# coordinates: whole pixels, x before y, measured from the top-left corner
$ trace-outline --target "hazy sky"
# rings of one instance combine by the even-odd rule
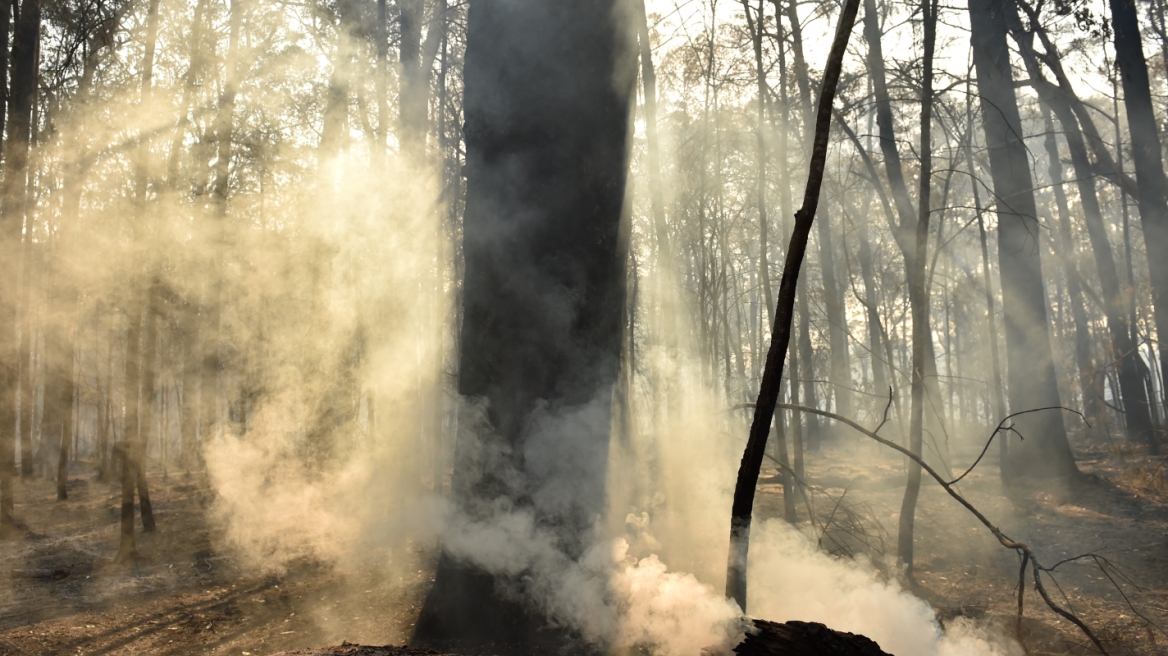
[[[670,49],[697,35],[712,19],[708,0],[646,0],[647,12],[661,16],[657,28],[663,40],[661,47]],[[963,4],[942,4],[935,68],[957,75],[963,74],[969,65],[968,21]],[[815,3],[800,4],[799,14],[803,25],[805,54],[812,68],[821,69],[829,51],[837,12],[826,20],[821,16],[807,22],[814,14]],[[1094,69],[1102,65],[1101,54],[1096,47],[1090,63],[1072,55],[1067,55],[1067,71],[1079,95],[1083,97],[1109,92],[1110,84]],[[883,45],[886,58],[904,60],[917,57],[912,31],[902,13],[889,21],[889,32],[885,35]],[[742,23],[742,5],[740,0],[715,0],[717,21]],[[862,34],[863,8],[850,45],[850,51],[853,57],[866,55],[866,46]],[[1109,16],[1104,0],[1090,0],[1088,4],[1097,17]],[[773,4],[767,0],[764,7],[768,14],[773,12]],[[860,61],[853,59],[851,66],[863,65]],[[1112,49],[1109,43],[1106,54],[1110,57]]]

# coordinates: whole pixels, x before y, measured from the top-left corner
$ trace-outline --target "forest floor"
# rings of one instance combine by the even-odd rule
[[[17,482],[16,513],[27,527],[0,540],[0,654],[113,654],[266,656],[275,652],[351,642],[370,645],[405,644],[433,572],[433,545],[415,545],[406,568],[390,575],[378,567],[339,569],[304,560],[277,576],[250,570],[225,547],[223,532],[207,518],[213,495],[197,478],[150,472],[158,532],[139,535],[139,561],[126,567],[111,563],[118,544],[119,485],[100,480],[81,462],[69,477],[69,502],[57,503],[54,482],[40,478]],[[1110,564],[1102,570],[1093,558],[1058,565],[1058,586],[1047,584],[1058,601],[1088,622],[1116,653],[1160,654],[1167,643],[1168,588],[1168,468],[1137,454],[1078,448],[1079,465],[1089,477],[1069,490],[1001,490],[995,462],[986,462],[960,485],[961,491],[1008,535],[1031,545],[1045,567],[1083,553],[1097,554]],[[957,615],[1011,618],[1016,611],[1019,561],[936,485],[925,484],[917,512],[916,593],[934,605],[943,619]],[[809,458],[808,479],[818,490],[812,497],[824,548],[841,553],[894,553],[897,515],[903,490],[903,464],[865,446],[851,453],[830,448]],[[1029,582],[1025,609],[1032,648],[1048,653],[1092,653],[1079,646],[1087,641],[1074,627],[1045,608]],[[755,517],[782,514],[781,485],[764,477]],[[974,454],[961,453],[954,460],[967,466]],[[806,504],[800,499],[800,518],[807,520]]]

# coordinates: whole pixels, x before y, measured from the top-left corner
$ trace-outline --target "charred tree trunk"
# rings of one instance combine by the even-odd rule
[[[555,527],[566,557],[578,559],[589,539],[592,517],[603,509],[612,391],[619,367],[626,274],[620,236],[628,155],[631,101],[636,77],[635,43],[618,20],[617,0],[583,3],[567,0],[483,1],[469,8],[465,86],[468,191],[464,225],[465,281],[459,388],[462,395],[487,401],[486,419],[502,453],[514,454],[492,465],[475,461],[475,444],[457,443],[453,492],[460,512],[472,519],[490,520],[483,505],[499,499],[529,508],[539,525]],[[529,652],[536,644],[561,641],[562,636],[524,606],[495,596],[495,580],[508,578],[444,552],[413,637],[415,643],[504,652]],[[583,411],[592,418],[566,436],[523,429],[533,419],[578,416]],[[563,505],[549,505],[539,492],[550,484],[575,491]],[[521,475],[520,489],[503,482],[508,471]]]
[[[825,67],[823,83],[819,98],[809,159],[809,173],[802,206],[795,216],[795,226],[785,260],[774,324],[763,376],[747,443],[737,475],[732,508],[727,571],[726,596],[736,602],[743,613],[747,612],[747,569],[750,531],[757,481],[778,398],[786,354],[789,347],[797,283],[819,200],[827,149],[832,110],[843,59],[858,10],[860,0],[849,0],[842,10],[836,28],[835,37]]]

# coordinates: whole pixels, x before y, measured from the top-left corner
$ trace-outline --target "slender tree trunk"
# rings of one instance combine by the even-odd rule
[[[0,89],[8,89],[10,57],[9,59],[10,46],[9,34],[13,21],[13,11],[16,7],[17,0],[0,0]],[[8,96],[0,100],[0,135],[4,134]],[[4,139],[0,139],[0,154],[3,154]]]
[[[971,133],[966,146],[966,164],[970,175],[979,234],[988,326],[986,338],[989,345],[991,358],[990,362],[992,377],[992,394],[997,421],[1004,420],[1007,414],[998,343],[998,332],[986,233],[979,189],[981,182],[974,167],[972,156],[973,138]],[[1012,477],[1009,471],[1008,447],[1009,432],[1003,432],[998,435],[1000,476],[1002,480],[1008,480]],[[973,125],[971,114],[972,94],[967,94],[967,124],[972,133]]]
[[[27,187],[28,165],[33,125],[33,112],[39,76],[37,67],[41,16],[40,0],[24,0],[15,31],[11,62],[12,77],[9,89],[9,109],[2,189],[3,213],[0,217],[0,254],[5,262],[18,262],[22,228],[27,207]],[[14,285],[5,285],[0,290],[0,528],[13,525],[13,481],[15,466],[15,440],[19,350],[16,343],[17,301]]]
[[[748,0],[742,0],[743,6],[754,48],[756,73],[758,107],[756,127],[757,173],[756,200],[759,214],[759,260],[758,265],[767,325],[774,325],[774,299],[770,280],[768,256],[769,252],[767,200],[767,157],[765,131],[768,92],[762,55],[762,32],[765,21],[763,0],[759,0],[757,7],[757,23],[752,15]],[[789,455],[783,418],[781,414],[776,419],[773,432],[776,440],[775,447],[780,465],[784,504],[784,519],[792,524],[797,521],[793,479],[789,464]]]
[[[915,226],[918,222],[918,214],[909,193],[897,144],[882,48],[882,37],[875,0],[865,0],[864,35],[868,45],[866,64],[872,82],[879,144],[893,202],[900,222],[894,221],[891,214],[886,213],[890,230],[903,257],[906,279],[915,268]],[[925,419],[927,431],[933,436],[945,433],[939,380],[937,375],[935,347],[931,338],[925,342],[925,357],[923,367],[927,398]]]
[[[160,312],[159,303],[159,290],[160,282],[156,275],[149,282],[149,287],[146,291],[146,337],[141,365],[142,372],[141,389],[145,397],[142,402],[142,418],[137,432],[129,436],[131,440],[128,444],[135,470],[136,481],[144,533],[156,531],[146,474],[149,435],[153,428],[156,369],[156,360],[158,349],[158,334],[157,317]]]
[[[787,253],[781,280],[774,325],[764,374],[746,448],[739,467],[733,500],[727,571],[726,595],[745,613],[747,609],[747,562],[753,503],[759,473],[782,379],[784,356],[788,352],[796,292],[796,286],[818,204],[826,155],[832,110],[843,58],[858,10],[859,0],[849,0],[841,11],[832,47],[827,60],[814,128],[814,138],[809,158],[809,173],[803,204],[795,217],[795,227]]]
[[[378,122],[372,154],[373,165],[375,170],[380,170],[384,167],[386,154],[386,145],[389,128],[389,104],[387,91],[389,72],[388,52],[389,46],[387,0],[376,0],[376,25],[375,30],[377,63],[375,88]]]
[[[46,345],[46,376],[49,382],[46,388],[46,412],[49,416],[49,434],[60,438],[57,477],[57,500],[67,500],[67,472],[73,424],[72,419],[74,390],[73,379],[74,350],[72,322],[65,319],[75,313],[76,300],[65,290],[60,288],[68,283],[59,286],[50,296],[50,303],[56,305],[53,322],[45,328],[48,338]],[[73,309],[66,305],[72,299]]]
[[[426,145],[430,78],[430,73],[441,39],[442,30],[432,26],[428,31],[424,44],[422,40],[422,29],[424,18],[424,0],[400,0],[400,60],[402,68],[402,79],[399,103],[400,138],[404,155],[416,165],[423,163]],[[441,16],[446,11],[446,1],[440,0],[436,4],[435,13]]]
[[[226,59],[225,81],[213,127],[217,148],[217,157],[213,172],[213,208],[209,232],[210,280],[206,306],[205,335],[202,340],[202,352],[199,436],[200,443],[205,446],[212,437],[218,423],[218,381],[221,367],[220,354],[223,277],[228,244],[227,225],[230,163],[232,152],[233,115],[241,68],[238,63],[240,35],[245,0],[231,0],[228,53]]]
[[[1043,101],[1053,110],[1063,129],[1077,180],[1077,189],[1103,295],[1105,314],[1109,328],[1111,357],[1119,362],[1119,376],[1121,395],[1130,439],[1146,443],[1153,432],[1149,401],[1140,378],[1140,356],[1127,319],[1123,300],[1127,296],[1121,286],[1096,191],[1093,172],[1080,126],[1072,109],[1074,91],[1068,87],[1052,85],[1043,78],[1037,55],[1031,45],[1032,35],[1022,30],[1022,21],[1012,14],[1011,29],[1030,75],[1030,81]],[[1095,395],[1094,403],[1102,404],[1100,378],[1095,374],[1091,387],[1083,392]],[[1092,416],[1103,417],[1101,407],[1098,414]]]
[[[420,55],[422,22],[424,17],[424,7],[423,0],[400,0],[400,27],[399,58],[402,69],[402,78],[399,102],[399,117],[403,153],[417,161],[420,157],[425,146],[425,134],[424,130],[426,109],[420,81],[421,73]]]
[[[922,456],[924,421],[926,344],[931,342],[929,294],[926,272],[929,227],[931,212],[931,185],[932,165],[931,138],[933,95],[933,61],[939,0],[922,0],[922,20],[924,32],[920,128],[920,180],[917,225],[915,235],[915,250],[909,288],[913,327],[912,340],[911,406],[910,411],[909,450],[918,457]],[[915,510],[920,490],[922,469],[918,461],[914,460],[909,463],[906,489],[899,517],[898,556],[908,578],[913,578],[913,550]]]
[[[198,410],[197,399],[199,379],[198,353],[198,308],[193,303],[185,302],[182,309],[181,336],[181,353],[183,370],[182,375],[180,417],[180,448],[179,465],[187,472],[196,462],[196,454],[198,447]]]
[[[128,324],[124,365],[124,394],[125,412],[123,436],[118,447],[118,457],[121,463],[122,485],[119,550],[114,562],[129,562],[137,557],[134,521],[134,509],[135,487],[138,480],[138,468],[135,450],[140,438],[141,346],[142,337],[141,330],[143,312],[139,294],[133,294],[126,313]]]
[[[40,256],[40,250],[33,244],[34,222],[30,220],[26,222],[26,235],[23,248],[21,309],[20,314],[22,347],[18,353],[21,374],[19,407],[21,451],[21,477],[30,479],[34,473],[32,434],[32,420],[34,412],[33,367],[35,360],[35,342],[33,338],[32,311],[32,278],[40,273],[33,270],[38,268],[34,260]]]
[[[817,239],[828,324],[830,375],[830,388],[836,400],[837,412],[846,416],[851,413],[850,392],[851,385],[847,354],[848,349],[846,319],[841,302],[836,276],[830,226],[831,222],[828,211],[825,206],[817,230]],[[804,136],[807,141],[806,149],[810,153],[810,140],[814,132],[814,119],[810,78],[803,51],[802,32],[795,2],[788,2],[786,8],[787,17],[791,25],[792,47],[794,53],[796,82],[799,86],[804,120]],[[811,365],[808,361],[806,377],[813,378]],[[808,402],[814,407],[814,392],[808,396]]]
[[[1049,174],[1058,212],[1059,229],[1057,243],[1061,246],[1054,251],[1064,265],[1074,327],[1075,358],[1079,376],[1079,385],[1083,400],[1084,413],[1093,427],[1101,427],[1106,418],[1103,413],[1100,395],[1095,393],[1096,367],[1091,354],[1091,335],[1084,303],[1081,282],[1078,275],[1067,200],[1063,186],[1063,170],[1049,108],[1044,105],[1042,109],[1046,131],[1044,141],[1049,163]]]
[[[329,81],[320,142],[320,159],[324,161],[335,157],[343,151],[347,151],[349,138],[349,104],[353,79],[357,40],[358,18],[357,14],[358,8],[354,0],[340,0],[336,6],[339,15],[336,46],[333,57],[333,67]],[[415,3],[420,0],[407,0]]]
[[[658,458],[659,438],[672,435],[678,419],[678,380],[672,369],[678,355],[677,298],[677,269],[668,229],[661,171],[659,139],[657,121],[657,87],[648,23],[644,2],[640,0],[637,7],[639,56],[646,128],[646,153],[648,166],[650,207],[652,216],[655,251],[654,267],[659,305],[656,320],[666,361],[664,366],[655,368],[654,373],[659,375],[653,390],[662,392],[659,402],[655,403],[655,430],[650,460],[655,462]],[[657,469],[653,468],[650,474],[655,477],[649,484],[654,490],[659,483],[655,478]]]
[[[1152,103],[1147,65],[1142,46],[1134,0],[1108,0],[1111,10],[1117,63],[1121,76],[1127,113],[1133,160],[1139,192],[1139,209],[1146,247],[1149,254],[1148,261],[1152,292],[1153,315],[1158,336],[1162,342],[1168,334],[1168,258],[1152,255],[1168,253],[1168,183],[1163,166],[1160,136]],[[1153,431],[1148,438],[1149,454],[1160,454],[1160,439]],[[1161,371],[1168,375],[1168,349],[1160,349]],[[1168,390],[1168,380],[1163,386]]]
[[[114,328],[114,311],[109,311],[109,322],[105,372],[98,409],[98,430],[99,470],[102,480],[106,480],[110,472],[109,454],[111,441],[111,431],[113,399],[113,353],[117,334]],[[102,307],[94,314],[100,319]]]
[[[865,295],[864,304],[867,316],[869,349],[873,376],[873,389],[882,396],[889,386],[888,377],[882,353],[881,322],[878,310],[879,306],[879,289],[876,285],[872,259],[872,251],[868,235],[868,221],[866,216],[862,216],[856,223],[856,231],[859,244],[858,256]]]

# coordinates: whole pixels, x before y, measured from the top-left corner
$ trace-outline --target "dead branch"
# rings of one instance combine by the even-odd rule
[[[1006,415],[999,423],[990,436],[978,457],[970,467],[957,478],[949,482],[950,485],[956,484],[972,472],[982,459],[995,438],[999,432],[1006,431],[1013,432],[1018,435],[1020,439],[1024,439],[1021,433],[1014,429],[1012,425],[1005,426],[1006,422],[1014,417],[1026,414],[1049,410],[1062,410],[1076,414],[1090,427],[1090,424],[1085,415],[1077,410],[1063,406],[1048,406],[1046,407],[1036,408],[1020,411]]]
[[[876,434],[850,419],[831,412],[794,404],[777,403],[775,408],[804,412],[832,419],[846,425],[913,460],[953,498],[970,512],[981,523],[985,526],[1004,547],[1017,551],[1030,561],[1036,590],[1050,609],[1054,612],[1077,626],[1104,656],[1109,654],[1092,630],[1077,616],[1061,607],[1051,599],[1042,582],[1039,573],[1042,568],[1034,552],[1027,544],[1010,539],[983,514],[967,500],[947,481],[921,458],[907,449]]]

